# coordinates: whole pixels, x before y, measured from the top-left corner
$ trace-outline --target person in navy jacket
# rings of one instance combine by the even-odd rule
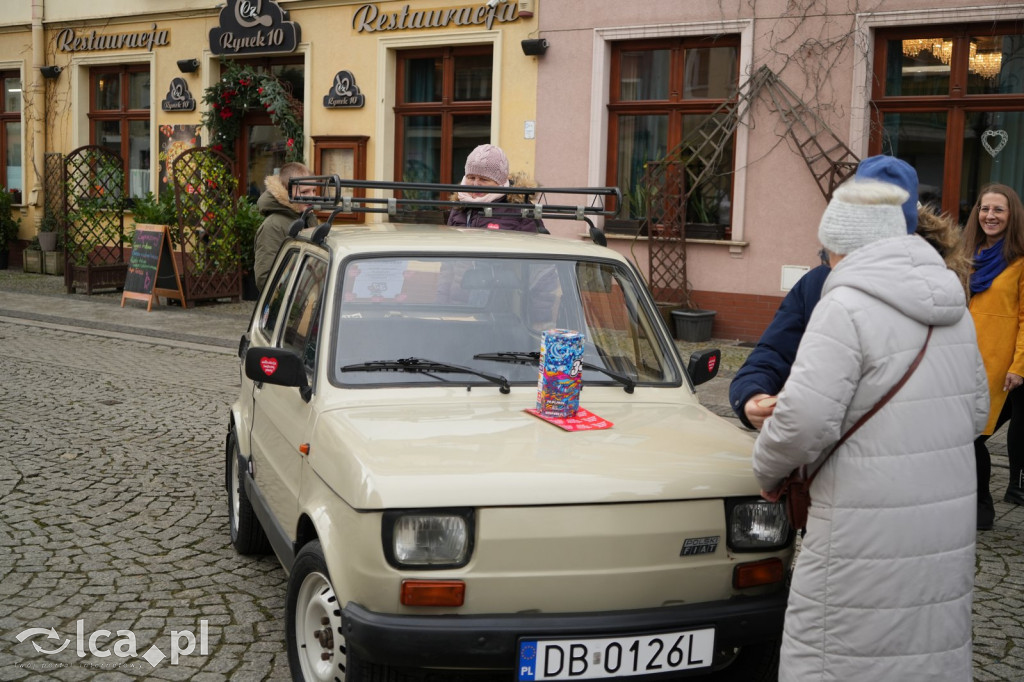
[[[799,345],[812,311],[820,298],[823,285],[831,270],[826,263],[812,269],[801,278],[783,300],[772,321],[745,362],[731,382],[729,391],[730,405],[743,424],[750,428],[759,429],[774,408],[774,399],[788,377]],[[908,234],[913,234],[917,227],[918,178],[915,169],[905,162],[894,157],[881,155],[865,158],[858,166],[855,176],[889,182],[906,190],[910,197],[902,206]]]

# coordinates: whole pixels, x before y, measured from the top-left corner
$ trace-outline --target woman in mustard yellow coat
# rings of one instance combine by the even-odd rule
[[[963,248],[971,256],[974,265],[970,280],[970,310],[975,324],[979,349],[986,367],[990,393],[990,415],[985,431],[974,443],[978,478],[978,530],[991,529],[994,519],[994,504],[989,488],[991,461],[985,442],[1003,422],[1010,421],[1007,437],[1011,481],[1003,499],[1016,504],[1024,504],[1024,389],[1016,390],[1024,381],[1024,207],[1017,193],[1007,185],[989,184],[982,188],[963,233]]]

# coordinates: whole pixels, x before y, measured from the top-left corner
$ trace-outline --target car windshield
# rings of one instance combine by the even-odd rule
[[[625,267],[613,262],[485,256],[351,259],[343,264],[332,360],[332,383],[351,386],[436,384],[440,382],[485,385],[488,379],[463,372],[425,371],[421,362],[442,363],[507,378],[511,384],[537,383],[536,357],[543,331],[556,328],[580,331],[584,336],[584,380],[585,384],[636,385],[679,384],[681,377],[667,354],[669,342],[652,322],[640,284]],[[415,357],[416,363],[397,363]]]

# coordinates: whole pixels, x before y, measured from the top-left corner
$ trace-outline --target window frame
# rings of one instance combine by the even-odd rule
[[[695,35],[673,36],[650,39],[625,39],[611,42],[608,92],[607,154],[605,171],[606,183],[610,186],[619,186],[626,195],[633,186],[623,186],[618,176],[620,116],[667,116],[666,151],[671,150],[682,141],[684,134],[684,116],[709,115],[730,99],[735,98],[741,84],[740,79],[742,64],[742,34],[738,32],[717,35]],[[684,50],[708,47],[729,47],[735,49],[735,73],[729,97],[684,97],[685,75]],[[649,51],[669,49],[668,97],[663,99],[621,100],[622,56],[624,52]],[[733,156],[726,161],[735,173],[736,166],[735,155],[737,145],[735,133],[732,142]],[[724,239],[732,240],[732,219],[725,227]],[[729,197],[730,206],[734,206],[735,186],[733,181]]]
[[[441,120],[440,162],[438,182],[445,184],[456,184],[462,180],[462,172],[455,173],[453,167],[454,147],[453,142],[454,120],[461,116],[484,116],[493,119],[494,83],[492,78],[491,99],[455,101],[455,62],[458,57],[490,55],[493,75],[495,52],[493,44],[485,43],[396,50],[395,102],[393,109],[395,125],[394,140],[394,179],[401,182],[404,165],[404,143],[405,119],[414,116],[439,116]],[[429,57],[441,59],[442,89],[440,102],[406,102],[404,89],[409,60]]]
[[[940,210],[954,216],[959,216],[964,154],[964,134],[968,114],[976,112],[1024,112],[1024,93],[967,93],[969,73],[969,42],[972,37],[1007,35],[1024,35],[1024,26],[1019,22],[995,22],[979,23],[950,23],[875,29],[871,71],[871,97],[868,104],[870,130],[867,155],[885,154],[884,123],[886,114],[919,114],[938,113],[947,115],[943,177],[941,187],[942,201]],[[920,38],[932,38],[937,36],[948,37],[953,41],[949,67],[949,88],[946,93],[925,95],[889,95],[885,94],[889,42]]]
[[[147,150],[150,146],[149,142],[152,132],[152,113],[150,107],[151,98],[146,99],[144,109],[130,109],[130,82],[132,74],[145,73],[150,77],[150,91],[153,87],[152,69],[148,63],[108,64],[89,67],[89,106],[88,115],[90,144],[101,146],[98,137],[98,127],[100,123],[117,121],[121,132],[120,152],[124,173],[124,196],[130,198],[131,162],[131,141],[130,128],[132,122],[144,121],[151,127],[147,134]],[[120,102],[118,109],[97,110],[97,81],[100,73],[118,73],[120,92]],[[150,172],[157,166],[150,150],[149,168]]]
[[[19,155],[19,165],[22,170],[21,186],[17,188],[10,188],[6,160],[10,143],[9,137],[7,133],[7,124],[16,122],[23,126],[22,111],[24,104],[24,84],[20,72],[15,69],[2,69],[0,73],[0,122],[0,154],[5,161],[0,164],[0,186],[9,190],[17,190],[16,198],[19,199],[13,203],[22,204],[21,197],[24,191],[24,172],[23,153]],[[17,111],[7,111],[6,104],[7,81],[14,80],[21,84],[22,94],[19,98],[19,104]],[[21,135],[17,141],[20,147],[22,140]]]

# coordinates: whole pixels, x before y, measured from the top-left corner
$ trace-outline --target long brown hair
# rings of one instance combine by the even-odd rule
[[[1016,191],[1007,185],[996,183],[989,183],[982,187],[965,226],[961,243],[961,248],[965,256],[973,261],[978,249],[984,244],[986,236],[980,225],[979,214],[982,199],[987,194],[999,194],[1005,197],[1008,203],[1007,227],[1004,233],[1003,244],[1003,255],[1008,264],[1024,254],[1024,206]]]
[[[925,205],[918,208],[918,220],[916,233],[930,243],[942,257],[948,269],[954,271],[969,297],[968,283],[972,267],[972,260],[968,258],[961,246],[961,228],[949,214],[936,212],[930,205]]]

